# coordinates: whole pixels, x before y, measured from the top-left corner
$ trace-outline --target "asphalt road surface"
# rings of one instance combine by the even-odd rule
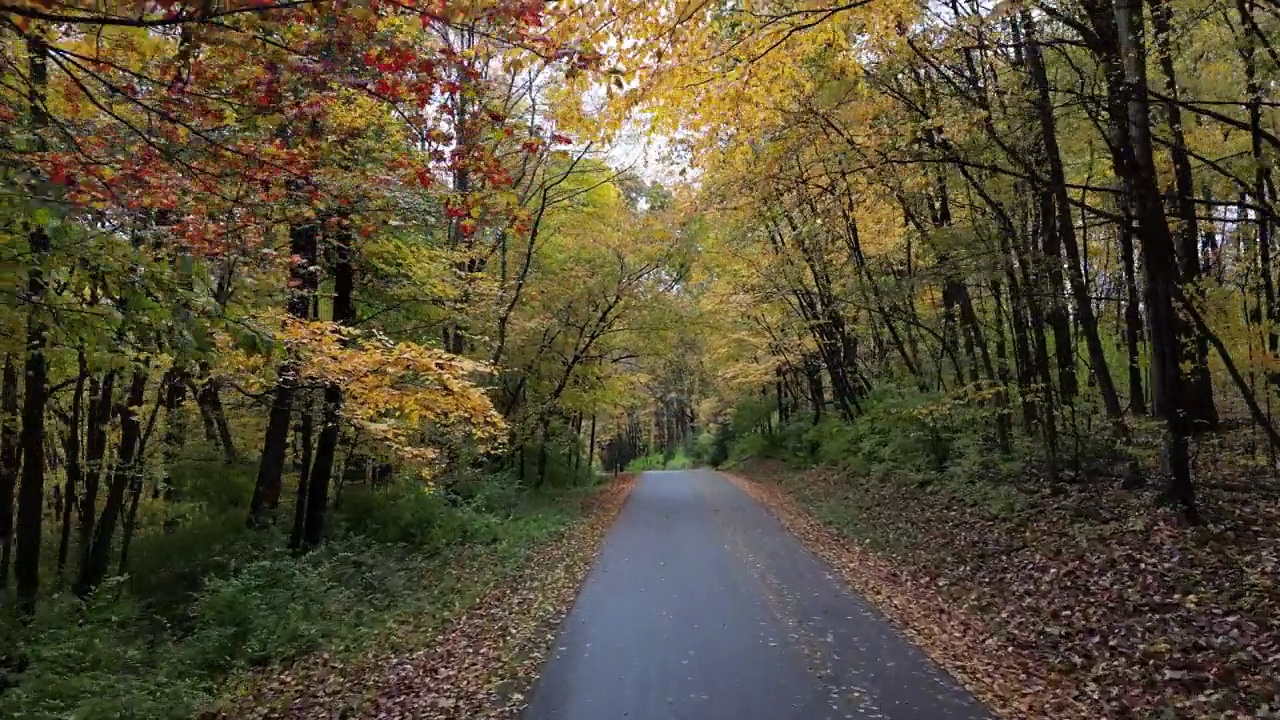
[[[987,720],[987,712],[863,601],[848,591],[827,566],[806,551],[764,507],[712,471],[648,472],[640,480],[607,539],[534,690],[523,720],[816,720],[854,718],[898,720]]]

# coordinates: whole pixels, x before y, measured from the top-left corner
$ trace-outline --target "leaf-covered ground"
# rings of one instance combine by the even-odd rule
[[[425,631],[411,622],[387,630],[396,640],[352,658],[341,659],[323,654],[307,657],[285,670],[271,673],[252,685],[251,689],[204,716],[221,720],[242,719],[414,718],[436,720],[514,718],[524,706],[524,693],[531,684],[596,555],[605,534],[624,503],[635,479],[623,476],[595,495],[581,520],[544,545],[531,551],[520,570],[503,578],[458,611],[440,631]]]
[[[1119,491],[1109,482],[1020,489],[1016,509],[986,510],[955,490],[928,489],[889,480],[860,478],[830,470],[792,471],[777,463],[752,462],[733,479],[765,504],[804,542],[997,713],[1006,718],[1280,718],[1280,501],[1275,478],[1260,472],[1239,451],[1210,441],[1200,447],[1204,527],[1187,529],[1149,494]]]

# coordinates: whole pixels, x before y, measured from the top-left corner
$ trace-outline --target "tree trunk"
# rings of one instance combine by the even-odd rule
[[[1028,259],[1028,250],[1034,246],[1034,242],[1026,241],[1016,254],[1023,280],[1022,287],[1028,293],[1024,295],[1031,327],[1030,338],[1034,376],[1039,382],[1036,407],[1042,411],[1038,414],[1044,449],[1047,475],[1051,478],[1056,478],[1058,472],[1057,421],[1053,399],[1053,381],[1050,363],[1045,317],[1042,309],[1028,289],[1037,286],[1032,282],[1031,263]],[[1042,215],[1036,221],[1041,224],[1050,220]],[[1036,230],[1043,232],[1038,224]]]
[[[18,441],[19,433],[17,422],[19,404],[17,371],[11,355],[6,354],[4,359],[3,378],[0,388],[0,590],[7,588],[11,558],[11,547],[14,521],[13,506],[19,471]]]
[[[163,401],[165,412],[165,433],[163,437],[163,455],[164,463],[163,488],[156,488],[163,491],[165,499],[176,499],[176,489],[174,485],[173,468],[178,464],[181,453],[186,441],[186,420],[184,412],[187,390],[190,380],[190,373],[185,369],[176,365],[169,371]]]
[[[1147,414],[1146,396],[1143,389],[1143,381],[1139,347],[1142,336],[1142,320],[1136,272],[1136,264],[1133,239],[1135,234],[1132,208],[1129,201],[1126,197],[1123,201],[1122,221],[1118,233],[1123,269],[1126,297],[1124,309],[1124,330],[1127,353],[1129,385],[1130,411],[1138,415]]]
[[[1083,274],[1081,254],[1076,238],[1054,115],[1047,75],[1041,55],[1035,27],[1028,12],[1024,10],[1022,16],[1025,27],[1027,65],[1036,89],[1035,101],[1041,128],[1041,139],[1047,163],[1055,213],[1053,220],[1042,218],[1046,228],[1053,227],[1046,236],[1055,234],[1066,254],[1069,283],[1076,302],[1076,312],[1089,355],[1094,377],[1108,415],[1116,424],[1121,422],[1122,410],[1108,366],[1090,296]],[[1061,284],[1060,274],[1051,290],[1056,293]],[[1064,398],[1069,403],[1073,393],[1068,395],[1065,383],[1063,389]],[[1057,260],[1046,251],[1049,261],[1056,266]],[[1072,356],[1072,382],[1074,386],[1074,360]],[[1065,357],[1059,352],[1059,364]]]
[[[1072,404],[1078,392],[1075,357],[1071,334],[1070,321],[1063,299],[1065,292],[1062,276],[1061,240],[1056,228],[1056,203],[1051,190],[1042,189],[1040,209],[1041,217],[1041,256],[1037,275],[1043,282],[1041,289],[1048,297],[1048,308],[1045,312],[1045,319],[1052,331],[1053,341],[1053,352],[1057,368],[1059,393],[1064,404]]]
[[[335,458],[341,419],[342,391],[334,384],[329,384],[324,388],[321,430],[317,440],[306,490],[304,519],[301,549],[310,549],[318,546],[323,537],[324,523],[328,508],[329,490]]]
[[[547,479],[548,453],[547,452],[547,437],[549,430],[549,422],[544,418],[540,424],[539,437],[539,445],[537,463],[537,479],[536,484],[538,488],[544,487]]]
[[[1113,9],[1123,64],[1130,136],[1134,153],[1134,165],[1130,185],[1134,190],[1138,224],[1142,234],[1142,251],[1152,352],[1153,383],[1155,403],[1167,425],[1166,458],[1171,477],[1165,493],[1179,503],[1188,522],[1197,523],[1199,518],[1188,454],[1188,427],[1183,405],[1183,377],[1181,369],[1180,323],[1173,302],[1174,287],[1179,281],[1174,247],[1157,185],[1158,174],[1150,134],[1150,112],[1146,79],[1141,0],[1116,0]]]
[[[597,419],[595,414],[593,413],[590,426],[590,437],[587,449],[587,471],[589,476],[593,476],[594,472],[594,463],[597,423]]]
[[[84,353],[82,350],[79,354],[79,368],[71,404],[71,410],[64,442],[66,473],[63,505],[61,515],[61,527],[58,551],[57,569],[60,576],[64,570],[68,557],[71,534],[73,507],[78,506],[78,493],[83,492],[83,468],[81,456],[81,430],[85,384],[89,374]]]
[[[121,432],[116,464],[108,475],[107,494],[101,514],[95,524],[94,534],[87,552],[88,559],[76,584],[76,593],[82,597],[90,595],[106,577],[110,564],[113,537],[121,515],[126,512],[126,492],[138,486],[141,460],[139,453],[142,436],[141,409],[145,395],[147,373],[143,368],[134,372],[121,416]]]
[[[247,521],[249,527],[263,527],[269,524],[271,514],[278,506],[284,471],[293,399],[297,382],[297,366],[291,359],[282,364],[273,398]],[[290,267],[288,313],[296,319],[311,320],[313,299],[318,283],[315,267],[317,257],[318,229],[315,225],[295,225],[290,229],[290,249],[295,259]]]
[[[997,422],[997,440],[1000,451],[1007,454],[1012,451],[1011,439],[1012,433],[1011,411],[1009,407],[1010,387],[1007,342],[1004,329],[1005,322],[1001,296],[1002,288],[999,279],[992,279],[990,285],[993,297],[996,344],[996,356],[999,392],[1000,396],[997,402],[998,417]]]
[[[1154,38],[1161,70],[1164,77],[1164,90],[1169,99],[1164,108],[1171,138],[1170,155],[1175,172],[1176,194],[1175,211],[1179,222],[1176,247],[1180,272],[1180,283],[1192,297],[1204,298],[1198,284],[1201,273],[1200,237],[1195,201],[1192,168],[1184,135],[1176,74],[1171,47],[1171,9],[1165,0],[1150,0]],[[1212,380],[1208,363],[1208,340],[1185,323],[1180,313],[1179,321],[1183,323],[1180,335],[1195,337],[1194,343],[1183,343],[1182,364],[1189,368],[1184,391],[1184,410],[1192,431],[1212,430],[1218,426],[1219,418],[1214,401]]]
[[[328,383],[324,389],[321,431],[317,440],[307,491],[307,507],[303,532],[303,548],[314,548],[320,543],[328,510],[329,494],[341,423],[343,396],[342,388],[336,383]],[[350,323],[354,316],[353,292],[355,287],[350,233],[345,229],[338,229],[334,234],[334,295],[332,303],[332,322],[344,325]]]
[[[219,386],[214,379],[209,379],[203,385],[198,395],[198,400],[203,416],[207,418],[206,423],[206,434],[209,439],[218,441],[222,450],[224,461],[227,465],[233,465],[238,461],[238,456],[228,420],[220,398]]]
[[[803,366],[808,388],[813,417],[812,422],[815,426],[820,423],[826,406],[826,397],[820,364],[810,356],[806,354],[803,361]]]
[[[313,433],[312,402],[304,396],[299,409],[300,418],[298,432],[301,451],[298,466],[298,478],[296,487],[294,515],[289,542],[290,548],[296,551],[302,548],[308,502],[308,483],[312,465],[313,447]]]
[[[97,518],[97,503],[101,479],[104,473],[108,434],[108,427],[112,413],[114,393],[115,371],[109,371],[99,380],[91,378],[89,389],[90,400],[88,410],[83,484],[78,511],[78,536],[80,556],[78,583],[89,576],[92,547]]]
[[[43,512],[45,469],[45,408],[47,397],[47,324],[39,308],[47,286],[40,264],[51,250],[50,239],[43,228],[32,228],[28,234],[33,263],[28,272],[27,300],[29,304],[21,427],[19,444],[22,457],[21,482],[18,491],[14,568],[19,614],[28,617],[34,613],[39,587],[39,570]],[[44,106],[44,93],[47,82],[47,44],[41,35],[33,32],[27,39],[30,68],[30,105],[33,125],[38,133],[48,123]],[[43,147],[43,141],[37,138],[37,143]]]
[[[1257,209],[1253,210],[1256,220],[1259,269],[1262,291],[1262,319],[1267,328],[1268,350],[1273,356],[1280,351],[1280,329],[1276,324],[1280,318],[1280,309],[1277,304],[1272,253],[1274,225],[1268,212],[1263,211],[1268,207],[1268,188],[1271,184],[1269,164],[1263,153],[1263,110],[1265,80],[1259,77],[1259,71],[1255,58],[1259,38],[1255,30],[1255,22],[1246,0],[1236,0],[1236,8],[1246,39],[1241,45],[1240,53],[1245,73],[1252,158],[1255,166],[1252,194]],[[1280,373],[1268,373],[1272,382],[1280,384]]]

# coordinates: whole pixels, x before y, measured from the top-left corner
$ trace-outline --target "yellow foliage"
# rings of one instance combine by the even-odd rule
[[[481,452],[495,450],[504,443],[506,425],[478,380],[491,374],[484,364],[436,349],[407,342],[394,342],[379,334],[365,334],[330,322],[304,321],[293,318],[257,318],[263,327],[275,326],[278,341],[284,346],[284,371],[295,375],[300,385],[335,384],[344,392],[343,420],[402,461],[413,465],[426,477],[436,470],[437,448],[445,444],[456,447],[468,443]],[[269,373],[278,358],[266,354],[251,355],[230,346],[230,338],[223,336],[224,364],[234,379],[258,390],[269,387]]]

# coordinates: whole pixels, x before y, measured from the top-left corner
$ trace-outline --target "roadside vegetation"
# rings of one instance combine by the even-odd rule
[[[6,673],[5,714],[21,717],[184,718],[225,695],[228,687],[253,686],[255,673],[319,651],[342,660],[368,645],[414,647],[490,587],[520,570],[531,552],[543,547],[574,522],[593,485],[585,479],[537,493],[519,489],[510,476],[498,474],[461,479],[446,493],[427,491],[415,482],[393,481],[380,488],[349,488],[330,518],[331,530],[323,546],[303,556],[291,552],[279,532],[245,529],[242,492],[251,488],[252,473],[228,473],[215,461],[189,465],[179,473],[213,469],[225,495],[171,506],[170,512],[190,513],[193,518],[175,530],[143,530],[135,541],[130,575],[117,577],[83,602],[66,588],[54,591],[24,627],[7,618],[0,629],[18,648]],[[177,473],[178,480],[195,482],[198,478]]]
[[[573,127],[568,77],[605,75],[599,56],[553,31],[570,10],[537,2],[446,1],[425,3],[6,3],[0,18],[0,716],[28,718],[184,718],[289,675],[294,664],[355,661],[374,647],[417,653],[475,602],[532,566],[561,579],[585,560],[549,551],[591,519],[581,511],[602,493],[601,457],[629,409],[646,401],[640,378],[662,372],[647,349],[672,343],[684,312],[673,291],[689,274],[690,256],[670,190],[609,161],[603,145]]]

